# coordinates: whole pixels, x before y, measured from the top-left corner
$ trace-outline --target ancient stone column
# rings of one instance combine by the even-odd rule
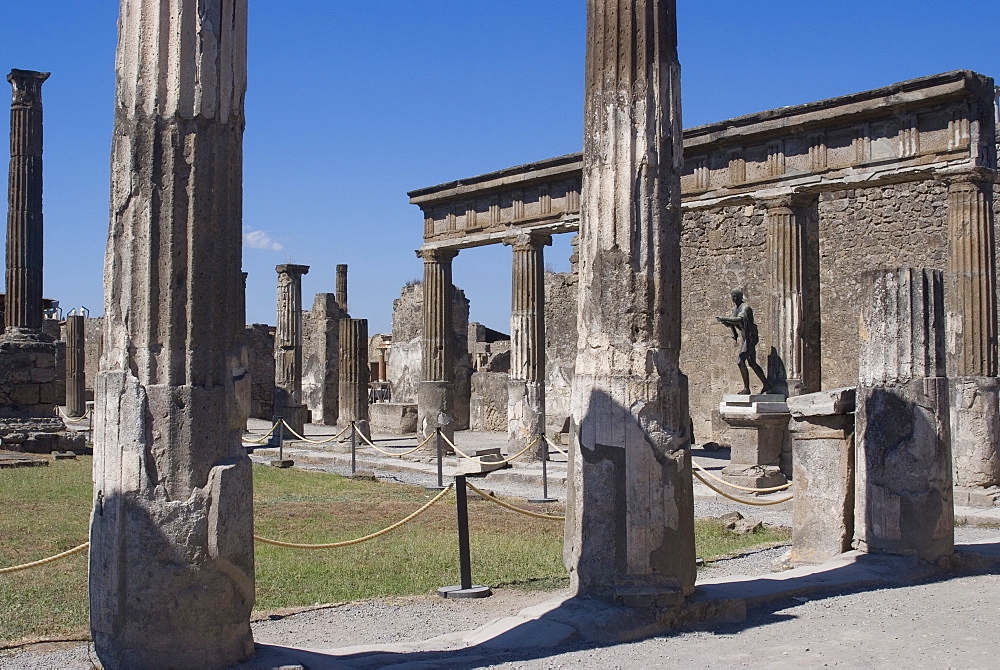
[[[51,74],[47,73],[13,69],[7,77],[13,88],[10,133],[10,154],[6,262],[5,330],[8,337],[39,336],[42,325],[43,218],[42,205],[42,151],[43,135],[41,86]]]
[[[231,362],[238,352],[241,258],[243,101],[246,81],[246,0],[176,0],[167,7],[158,0],[122,0],[116,61],[116,107],[112,149],[111,216],[105,271],[105,346],[97,381],[93,505],[90,554],[90,615],[94,647],[105,668],[226,667],[254,654],[249,619],[254,600],[254,572],[251,463],[240,443],[244,421],[236,402]]]
[[[448,249],[429,249],[416,252],[424,260],[423,305],[423,331],[421,341],[421,363],[423,380],[418,385],[418,420],[421,432],[425,437],[434,432],[439,425],[449,438],[454,438],[454,411],[452,407],[454,386],[452,378],[454,349],[454,339],[452,331],[454,288],[452,282],[452,261],[459,251]]]
[[[84,316],[74,314],[66,317],[66,370],[67,374],[66,395],[66,414],[71,417],[81,417],[86,411],[85,360],[85,349]]]
[[[583,184],[579,258],[578,352],[572,390],[572,409],[576,441],[570,456],[565,553],[573,590],[579,595],[610,599],[636,606],[674,604],[693,591],[695,576],[692,487],[687,382],[678,365],[680,342],[680,188],[681,146],[679,67],[676,51],[676,13],[674,0],[588,0]]]
[[[345,425],[351,421],[368,421],[368,392],[370,372],[368,361],[368,319],[347,319],[340,320],[340,404],[338,424]]]
[[[523,233],[504,242],[513,247],[510,370],[508,385],[508,453],[516,455],[545,432],[545,401],[544,246],[551,244],[551,235]],[[529,460],[537,460],[546,457],[548,447],[543,440],[539,440],[537,447],[523,457]]]
[[[803,392],[803,288],[804,237],[801,218],[793,208],[791,197],[767,201],[766,217],[768,289],[770,300],[769,328],[772,334],[771,341],[776,351],[776,358],[769,357],[769,376],[777,391],[793,396]]]
[[[339,406],[339,383],[340,347],[339,342],[340,320],[345,316],[338,304],[334,293],[316,293],[314,299],[312,310],[304,315],[303,381],[302,385],[303,401],[310,412],[312,423],[334,425],[338,422]]]
[[[278,274],[277,303],[277,324],[275,338],[275,417],[284,419],[292,429],[301,434],[306,420],[307,409],[302,402],[302,342],[301,276],[308,273],[309,267],[304,265],[283,264],[275,267]]]
[[[912,555],[931,561],[954,552],[951,447],[950,443],[948,381],[945,372],[943,274],[937,270],[905,269],[868,273],[861,279],[868,292],[860,329],[861,344],[856,416],[857,455],[856,459],[855,548],[866,552]]]
[[[378,352],[378,381],[381,382],[387,381],[387,368],[386,347],[380,346]]]
[[[348,309],[348,292],[347,281],[348,265],[339,263],[336,267],[336,301],[342,311],[347,313]]]
[[[979,173],[968,173],[951,178],[948,189],[949,253],[947,272],[948,375],[951,383],[952,441],[957,504],[975,503],[977,489],[1000,485],[1000,381],[997,377],[997,332],[994,222],[992,184]],[[985,503],[992,506],[992,498]]]

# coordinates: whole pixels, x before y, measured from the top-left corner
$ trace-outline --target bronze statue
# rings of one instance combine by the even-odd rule
[[[762,383],[762,394],[770,393],[771,389],[763,371],[757,362],[755,348],[759,340],[758,330],[753,318],[753,311],[749,304],[745,302],[743,292],[735,288],[731,293],[732,300],[735,305],[732,316],[716,316],[717,320],[730,327],[734,341],[738,338],[737,329],[742,337],[741,347],[737,358],[737,362],[743,381],[743,389],[737,394],[744,395],[750,395],[748,365],[753,370]]]

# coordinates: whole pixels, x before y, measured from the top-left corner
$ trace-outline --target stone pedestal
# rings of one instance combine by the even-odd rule
[[[353,319],[345,318],[340,320],[340,354],[339,425],[345,425],[352,421],[368,421],[368,392],[370,373],[368,362],[368,319]]]
[[[417,407],[415,403],[403,403],[388,402],[384,403],[376,403],[369,406],[370,425],[373,432],[378,433],[400,435],[410,435],[417,432]]]
[[[905,269],[866,274],[862,283],[870,288],[862,319],[859,385],[857,391],[856,435],[857,445],[856,468],[855,548],[867,552],[912,555],[931,561],[951,554],[954,549],[949,387],[945,373],[943,279],[941,271]]]
[[[790,429],[793,446],[793,487],[791,491],[794,495],[792,545],[790,560],[793,565],[819,564],[850,549],[854,533],[854,388],[830,391],[804,395],[787,399],[792,418]],[[850,403],[829,402],[832,395],[850,397]]]
[[[696,572],[687,380],[679,368],[680,334],[680,187],[681,149],[679,66],[677,59],[675,6],[672,0],[649,0],[643,4],[644,18],[637,20],[637,4],[629,0],[588,0],[586,77],[579,261],[578,346],[571,400],[573,443],[569,451],[565,561],[575,595],[615,601],[630,607],[666,607],[676,605],[693,592]]]
[[[719,407],[720,418],[731,428],[727,433],[731,448],[730,464],[722,470],[722,477],[731,483],[746,487],[761,488],[783,485],[788,482],[782,468],[782,455],[788,441],[788,429],[789,415],[784,396],[776,394],[759,394],[743,395],[724,395]]]
[[[90,542],[90,621],[94,647],[104,669],[221,668],[246,660],[255,652],[249,620],[254,601],[252,465],[240,440],[246,421],[236,402],[232,362],[239,354],[241,267],[243,101],[246,81],[246,0],[176,0],[167,9],[160,0],[122,0],[116,66],[116,101],[112,151],[110,220],[105,280],[104,348],[95,396],[94,492]]]

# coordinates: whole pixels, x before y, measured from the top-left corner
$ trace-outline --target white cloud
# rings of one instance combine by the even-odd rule
[[[244,232],[243,237],[243,245],[248,248],[269,250],[270,251],[282,251],[283,245],[271,238],[267,232],[263,230],[256,230]]]

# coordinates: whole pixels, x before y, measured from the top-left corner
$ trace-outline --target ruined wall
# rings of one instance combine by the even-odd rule
[[[245,341],[247,349],[251,380],[251,417],[269,420],[273,419],[274,409],[274,392],[275,374],[274,341],[273,328],[265,324],[253,324],[245,327]]]
[[[470,429],[480,431],[494,431],[507,433],[508,428],[508,385],[509,377],[508,373],[498,372],[478,371],[471,375]]]
[[[310,422],[331,425],[336,424],[339,410],[339,321],[347,314],[340,309],[334,293],[317,293],[314,298],[313,310],[303,311],[302,331],[303,335],[302,400],[310,413]]]
[[[570,393],[576,358],[577,326],[577,276],[573,273],[556,273],[546,272],[544,276],[545,294],[545,325],[546,419],[546,431],[549,435],[563,431],[570,415]]]
[[[102,351],[103,329],[103,317],[84,318],[85,358],[85,379],[87,400],[93,400],[93,391],[99,366],[99,361]]]
[[[415,403],[417,398],[417,383],[422,380],[420,340],[423,328],[422,320],[423,286],[422,281],[402,287],[400,298],[393,302],[392,346],[387,355],[387,375],[391,384],[393,403]],[[455,383],[455,427],[459,430],[468,428],[472,368],[468,345],[469,303],[463,290],[456,288],[453,309],[453,326],[455,353],[454,379]]]

